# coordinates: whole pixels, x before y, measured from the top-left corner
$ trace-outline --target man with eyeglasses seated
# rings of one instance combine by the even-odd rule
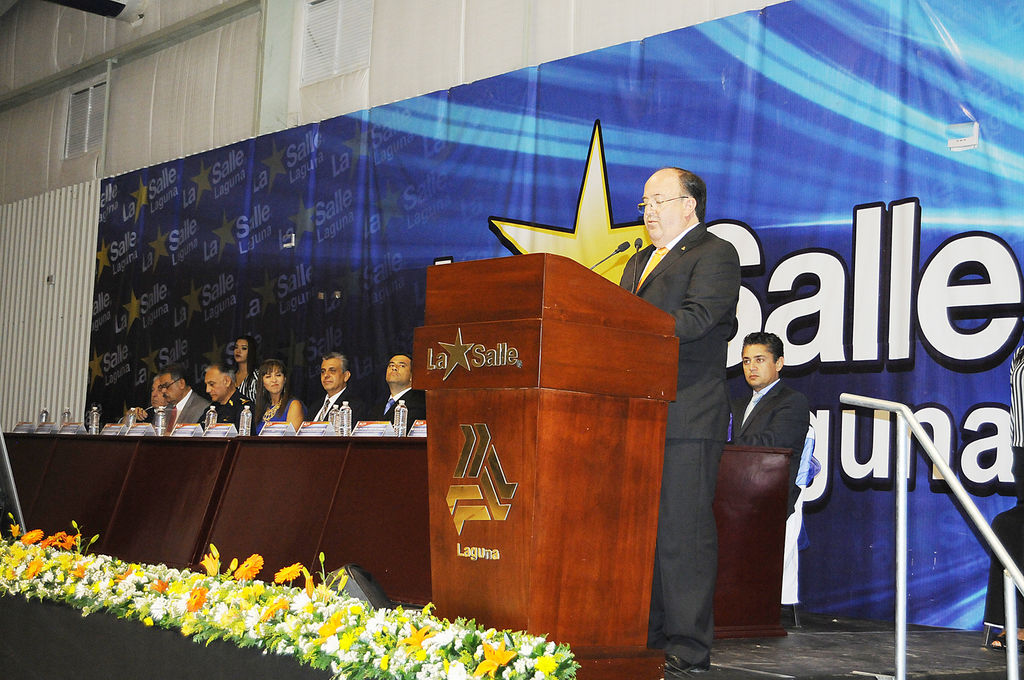
[[[717,531],[712,506],[730,410],[726,379],[727,343],[734,330],[740,280],[739,256],[732,245],[709,232],[704,222],[707,189],[701,177],[680,168],[661,168],[647,180],[640,208],[651,245],[630,257],[619,284],[674,317],[679,346],[676,400],[669,403],[647,647],[665,650],[665,680],[709,670],[713,631],[713,600],[717,571]]]
[[[211,404],[209,400],[193,391],[186,381],[184,369],[180,364],[172,364],[165,367],[158,377],[158,386],[162,391],[171,408],[167,416],[167,434],[171,433],[176,423],[198,423],[202,422],[204,414]]]

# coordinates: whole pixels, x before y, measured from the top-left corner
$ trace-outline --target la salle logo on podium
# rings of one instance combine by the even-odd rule
[[[446,499],[449,510],[454,522],[457,534],[461,535],[462,529],[467,521],[505,521],[512,506],[511,502],[519,484],[507,482],[496,449],[492,442],[492,436],[486,423],[459,424],[465,441],[453,477],[467,482],[451,484]]]
[[[513,366],[521,369],[523,365],[516,347],[511,346],[506,342],[499,342],[491,349],[480,343],[467,343],[463,341],[461,327],[457,331],[456,341],[451,343],[438,342],[443,351],[435,353],[433,348],[427,347],[427,370],[445,370],[442,380],[446,380],[457,367],[461,366],[469,373],[474,368]]]

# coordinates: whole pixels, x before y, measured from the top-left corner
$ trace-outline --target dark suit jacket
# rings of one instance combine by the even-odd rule
[[[411,427],[415,420],[426,419],[425,392],[422,390],[410,389],[399,398],[404,400],[408,411],[407,425]],[[386,410],[381,418],[383,420],[393,421],[394,417],[394,409],[397,404]]]
[[[673,316],[675,320],[675,334],[679,339],[677,399],[669,405],[667,437],[674,438],[725,440],[728,420],[729,402],[726,380],[727,342],[734,332],[740,277],[738,256],[733,246],[709,232],[704,224],[698,224],[689,231],[651,272],[637,292],[638,296]],[[631,291],[655,247],[651,245],[630,257],[619,285]]]
[[[732,403],[733,430],[732,443],[739,445],[788,448],[793,451],[790,462],[789,512],[793,511],[796,499],[800,491],[795,482],[799,467],[801,454],[809,425],[809,404],[805,395],[788,387],[780,380],[754,407],[747,421],[741,425],[744,412],[752,396],[750,389],[745,389],[746,394]]]

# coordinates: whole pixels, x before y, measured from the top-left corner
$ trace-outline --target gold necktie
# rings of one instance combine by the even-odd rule
[[[637,285],[637,291],[642,286],[645,280],[650,273],[663,258],[668,251],[668,247],[661,247],[656,249],[649,259],[649,260],[645,268]]]

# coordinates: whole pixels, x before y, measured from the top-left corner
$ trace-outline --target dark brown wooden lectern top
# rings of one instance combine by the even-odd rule
[[[431,267],[427,275],[427,301],[424,326],[416,330],[414,386],[427,390],[470,388],[514,388],[537,387],[596,394],[672,401],[676,390],[678,341],[674,336],[674,321],[669,315],[566,257],[541,253]]]

